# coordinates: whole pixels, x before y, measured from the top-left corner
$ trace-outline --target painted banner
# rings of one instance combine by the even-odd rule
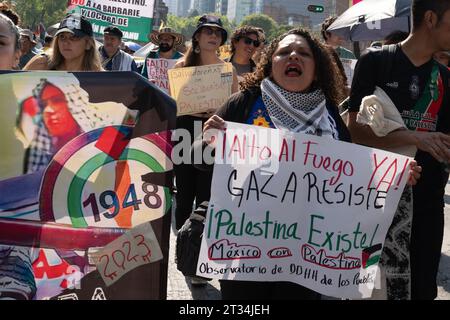
[[[5,113],[0,119],[0,131],[3,138],[0,177],[0,296],[33,299],[165,299],[166,287],[170,222],[172,172],[170,130],[175,127],[176,111],[175,102],[134,72],[123,72],[112,78],[105,73],[88,72],[84,73],[49,72],[15,73],[0,73],[0,85]]]
[[[219,107],[225,103],[231,95],[231,91],[233,79],[233,68],[231,63],[220,64],[172,69],[168,71],[171,94],[173,98],[177,101],[177,116],[215,111]]]
[[[408,177],[409,164],[412,159],[396,154],[338,141],[327,138],[232,123],[228,122],[226,132],[220,134],[217,140],[216,155],[210,200],[197,270],[197,275],[219,279],[262,281],[287,281],[297,283],[325,295],[344,298],[361,298],[370,296],[377,279],[378,264],[386,235]]]
[[[123,39],[128,40],[146,42],[148,41],[147,35],[152,31],[153,22],[154,6],[155,0],[131,0],[127,1],[109,0],[68,0],[68,12],[76,12],[87,18],[92,24],[94,33],[99,36],[103,36],[103,30],[110,25],[116,25],[123,33]]]
[[[148,78],[151,81],[162,90],[168,94],[170,94],[169,87],[168,70],[173,68],[177,61],[177,59],[162,59],[164,58],[156,59],[150,59],[150,58],[146,60],[147,64],[147,68]]]

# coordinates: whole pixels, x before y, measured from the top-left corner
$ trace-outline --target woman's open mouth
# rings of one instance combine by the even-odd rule
[[[297,77],[301,76],[303,72],[302,73],[302,68],[297,64],[288,64],[285,70],[285,75],[287,75],[289,77]]]

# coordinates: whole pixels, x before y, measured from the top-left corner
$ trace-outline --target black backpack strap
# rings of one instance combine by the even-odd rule
[[[395,54],[397,48],[397,44],[393,44],[391,45],[386,45],[382,46],[381,53],[381,58],[379,62],[380,63],[378,67],[378,75],[377,84],[380,88],[380,85],[389,81],[390,79],[392,69],[394,64]]]

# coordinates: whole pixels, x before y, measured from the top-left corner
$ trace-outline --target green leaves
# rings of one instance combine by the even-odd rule
[[[16,12],[20,15],[22,23],[21,22],[21,27],[30,29],[34,30],[41,22],[47,27],[56,23],[60,21],[64,16],[67,5],[67,1],[63,0],[16,0],[15,3]]]

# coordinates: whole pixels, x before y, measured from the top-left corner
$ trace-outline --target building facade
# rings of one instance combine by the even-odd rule
[[[163,0],[155,0],[154,8],[153,23],[153,30],[158,30],[160,25],[162,21],[167,21],[167,17],[169,10],[167,6],[164,2]]]
[[[163,0],[166,5],[168,8],[168,10],[169,14],[176,15],[177,15],[178,0]]]
[[[255,9],[255,1],[253,0],[228,0],[227,16],[230,21],[234,21],[238,24],[247,16],[256,12]]]
[[[212,13],[214,13],[216,10],[216,0],[194,0],[193,2],[192,9],[193,9],[197,10],[199,14]]]
[[[328,15],[326,11],[330,11],[330,1],[320,0],[257,0],[255,3],[255,11],[259,13],[263,13],[272,17],[277,23],[286,25],[299,26],[299,25],[312,30],[316,30],[319,29],[322,22]],[[308,5],[320,5],[324,7],[325,11],[320,13],[310,12],[307,9]]]
[[[176,15],[181,17],[185,17],[188,16],[189,11],[191,8],[191,0],[177,0],[177,11]]]
[[[226,16],[228,11],[228,0],[216,0],[216,8],[215,12],[220,15]]]

